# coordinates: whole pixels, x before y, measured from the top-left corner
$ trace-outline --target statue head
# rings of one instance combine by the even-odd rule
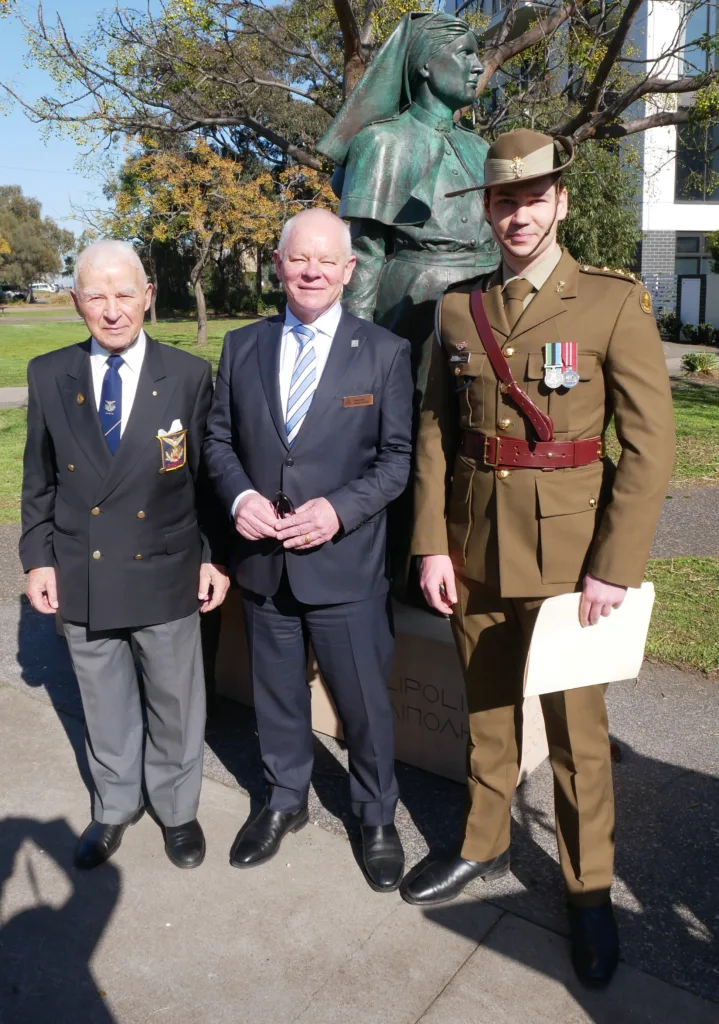
[[[428,91],[453,112],[474,102],[478,80],[483,68],[478,56],[478,38],[471,29],[457,35],[457,18],[453,25],[450,21],[450,28],[440,22],[439,31],[433,32],[429,26],[423,30],[418,31],[411,44],[407,58],[407,79],[410,95],[414,99],[421,91]]]
[[[478,58],[479,39],[466,21],[443,12],[435,13],[413,12],[403,16],[368,68],[316,147],[339,164],[343,164],[352,141],[363,128],[398,115],[408,107],[421,91],[426,91],[437,98],[453,111],[473,103],[482,66]]]

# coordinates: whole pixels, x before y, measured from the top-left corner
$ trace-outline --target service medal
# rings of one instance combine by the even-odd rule
[[[564,386],[569,389],[574,387],[579,382],[580,378],[577,368],[577,342],[565,342],[561,344],[562,364],[564,368],[562,376],[562,382]]]
[[[561,386],[563,382],[563,366],[561,358],[561,344],[557,343],[547,343],[544,347],[544,382],[547,387],[551,389],[555,389]]]

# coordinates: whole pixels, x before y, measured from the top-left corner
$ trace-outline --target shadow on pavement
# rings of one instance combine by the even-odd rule
[[[616,833],[615,906],[622,946],[622,959],[634,967],[719,1003],[719,891],[715,876],[719,813],[719,779],[642,755],[623,742],[621,763],[614,765],[617,817]],[[537,841],[537,837],[554,830],[554,821],[543,808],[532,805],[531,789],[523,785],[517,793],[512,840],[512,873],[526,888],[521,894],[496,897],[488,891],[488,900],[528,920],[547,925],[548,915],[556,929],[566,934],[567,926],[563,908],[563,883],[557,861]],[[566,986],[591,1019],[600,1024],[612,1024],[594,994],[590,996],[571,978]],[[454,925],[463,919],[448,906],[426,909],[427,917],[446,928],[465,933]],[[519,957],[517,950],[501,948],[503,956],[514,958],[540,972],[545,959],[540,949],[531,958]],[[448,847],[442,836],[441,849]]]
[[[0,924],[0,1020],[6,1024],[114,1024],[115,1019],[108,1009],[92,975],[89,962],[118,901],[121,885],[120,872],[109,863],[86,877],[72,868],[72,857],[78,838],[64,819],[45,822],[17,817],[0,820],[0,897],[2,909]],[[69,894],[63,903],[50,902],[43,893],[48,858],[52,859],[54,869],[62,872]],[[53,880],[53,894],[57,893],[57,882]],[[12,913],[13,903],[21,908]]]
[[[23,682],[30,688],[44,688],[67,735],[68,741],[74,752],[78,769],[90,796],[92,792],[92,783],[84,747],[77,729],[72,727],[72,719],[84,720],[83,709],[78,685],[73,671],[64,637],[57,635],[55,616],[42,614],[33,610],[26,597],[22,596],[20,600],[20,613],[17,642],[17,659],[21,669]]]

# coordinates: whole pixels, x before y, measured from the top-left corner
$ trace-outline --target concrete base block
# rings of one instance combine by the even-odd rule
[[[389,685],[395,718],[396,759],[459,782],[466,781],[466,756],[468,721],[464,681],[448,621],[421,610],[395,604],[396,649],[392,676]],[[253,703],[244,620],[239,592],[232,590],[223,607],[222,627],[216,672],[218,693],[249,705]],[[539,699],[535,697],[525,700],[523,752],[519,781],[527,777],[547,756],[548,749]],[[316,661],[311,654],[308,664],[308,683],[312,692],[312,724],[316,731],[341,739],[342,729],[333,704],[321,678]]]

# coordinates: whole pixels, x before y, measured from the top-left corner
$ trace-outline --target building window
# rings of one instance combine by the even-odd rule
[[[677,128],[677,150],[675,192],[675,199],[680,202],[700,202],[719,201],[719,126],[684,125]],[[719,57],[706,52],[698,44],[702,38],[716,36],[718,25],[719,1],[712,0],[697,6],[691,13],[685,30],[684,73],[688,75],[707,73],[719,67]],[[691,103],[691,94],[687,94],[686,101]]]
[[[712,259],[707,245],[705,233],[677,233],[675,261],[675,276],[688,276],[704,275],[712,272]]]

